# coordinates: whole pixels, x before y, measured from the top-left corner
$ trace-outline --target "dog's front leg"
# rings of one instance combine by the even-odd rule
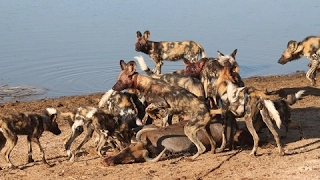
[[[28,157],[27,162],[29,163],[34,162],[34,159],[32,157],[32,147],[31,142],[31,138],[28,134],[27,138],[28,150]]]
[[[85,143],[89,141],[92,137],[94,131],[94,127],[93,127],[92,123],[88,123],[87,126],[87,133],[84,139],[83,140],[76,149],[72,152],[71,153],[71,157],[69,161],[72,162],[73,162],[76,154]]]
[[[40,152],[42,156],[42,162],[48,166],[49,167],[50,167],[52,166],[48,163],[47,162],[45,158],[45,154],[43,149],[38,138],[36,137],[32,137],[31,140],[33,142],[39,147]]]

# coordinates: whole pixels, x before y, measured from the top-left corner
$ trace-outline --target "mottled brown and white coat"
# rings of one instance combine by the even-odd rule
[[[142,52],[150,56],[150,57],[156,64],[153,70],[156,74],[161,74],[161,67],[163,64],[162,60],[173,61],[177,61],[181,59],[186,56],[188,57],[189,61],[194,62],[198,60],[198,56],[202,55],[201,58],[206,57],[204,49],[199,43],[190,40],[182,41],[177,41],[173,42],[163,41],[158,42],[149,40],[150,36],[150,33],[147,29],[142,36],[140,31],[136,31],[136,37],[135,50],[138,52]]]
[[[42,113],[24,112],[19,112],[15,113],[5,116],[1,117],[0,122],[0,131],[1,131],[6,143],[4,147],[5,151],[4,153],[6,162],[8,163],[8,168],[15,167],[12,163],[10,159],[10,155],[13,149],[16,145],[18,140],[18,135],[27,135],[28,151],[28,163],[34,162],[32,155],[32,149],[31,142],[35,143],[39,147],[42,157],[42,162],[50,167],[46,160],[44,151],[41,145],[39,140],[41,136],[44,131],[48,131],[58,136],[62,132],[59,128],[56,120],[57,120],[58,113],[56,109],[52,108],[46,108]]]
[[[203,83],[204,88],[206,97],[208,97],[208,86],[212,79],[217,79],[221,73],[224,67],[229,67],[230,71],[233,72],[233,71],[239,74],[239,66],[237,62],[235,61],[237,50],[236,48],[230,55],[225,55],[218,51],[218,57],[216,58],[203,58],[196,62],[190,62],[186,59],[183,60],[183,61],[185,65],[184,74],[185,76],[189,76],[200,79]]]
[[[283,52],[279,60],[278,59],[278,63],[282,64],[286,64],[288,62],[302,58],[304,56],[308,58],[311,62],[311,66],[309,70],[307,71],[306,76],[309,81],[311,81],[311,85],[314,86],[316,83],[316,71],[320,62],[320,36],[309,36],[299,42],[292,40],[288,41],[287,47]]]
[[[121,91],[125,89],[137,89],[146,99],[146,101],[150,103],[146,109],[146,114],[155,110],[160,110],[162,109],[168,112],[168,114],[176,114],[182,116],[186,120],[190,121],[185,125],[184,129],[185,133],[190,140],[196,145],[198,151],[193,157],[193,159],[197,158],[201,154],[206,150],[206,149],[199,139],[197,138],[196,133],[200,130],[205,132],[210,141],[212,151],[216,150],[215,149],[215,143],[212,137],[208,133],[205,129],[205,126],[210,122],[212,113],[213,114],[217,112],[214,110],[210,110],[208,106],[205,102],[194,95],[185,89],[178,86],[171,86],[167,83],[163,81],[146,76],[140,74],[136,72],[136,63],[133,61],[126,63],[122,60],[120,60],[121,71],[115,84],[112,89],[117,91]]]

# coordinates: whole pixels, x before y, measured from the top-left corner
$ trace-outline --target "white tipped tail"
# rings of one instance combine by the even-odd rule
[[[295,98],[297,99],[302,98],[300,97],[304,94],[305,90],[301,90],[296,93],[295,94]]]
[[[100,108],[105,106],[104,105],[108,100],[111,96],[114,91],[115,90],[111,89],[105,93],[100,100],[99,103],[98,107]]]
[[[137,60],[140,66],[140,69],[143,71],[147,71],[149,69],[146,63],[145,62],[144,58],[141,56],[135,56],[134,58]]]
[[[278,128],[280,129],[281,125],[281,119],[279,113],[276,109],[272,101],[270,100],[264,100],[264,103],[266,107],[268,110],[270,117],[275,121]]]
[[[47,111],[50,115],[57,114],[57,110],[54,108],[46,108]]]

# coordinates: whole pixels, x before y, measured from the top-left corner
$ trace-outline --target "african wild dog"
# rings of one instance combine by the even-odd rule
[[[148,30],[144,32],[143,37],[140,31],[136,31],[136,37],[135,50],[138,52],[142,52],[150,56],[150,57],[156,64],[154,70],[153,68],[153,72],[157,74],[161,74],[161,67],[163,64],[162,60],[174,61],[181,60],[184,56],[188,56],[189,61],[194,62],[198,60],[198,56],[200,56],[200,53],[202,58],[206,57],[205,52],[203,48],[200,44],[193,41],[183,41],[169,42],[163,41],[159,42],[151,41],[149,40],[150,34]]]
[[[308,36],[303,40],[299,42],[292,40],[288,41],[287,47],[282,54],[281,58],[278,61],[278,63],[283,64],[285,64],[290,61],[299,59],[304,56],[306,56],[311,62],[311,68],[307,71],[306,76],[309,81],[311,81],[311,85],[314,86],[316,83],[316,70],[318,66],[320,63],[320,36]]]
[[[184,75],[189,76],[200,79],[202,80],[205,92],[205,96],[208,97],[208,86],[211,80],[214,79],[218,78],[222,71],[225,66],[229,66],[231,72],[235,72],[239,74],[239,67],[235,59],[237,51],[237,49],[236,49],[230,54],[232,55],[225,55],[218,51],[218,57],[216,58],[203,58],[196,62],[190,62],[184,58],[183,61],[185,65]]]
[[[124,147],[130,144],[131,139],[133,135],[132,126],[136,121],[136,114],[127,114],[126,116],[116,115],[106,112],[101,109],[96,108],[92,107],[80,107],[72,112],[62,113],[62,115],[68,118],[69,123],[71,127],[72,132],[68,140],[65,144],[65,148],[70,159],[70,161],[74,161],[75,156],[82,146],[86,143],[92,138],[93,132],[96,132],[99,136],[99,140],[96,149],[97,154],[101,157],[103,156],[101,150],[108,140],[115,141],[120,148]],[[83,131],[84,126],[86,128],[87,132],[85,137],[82,141],[74,151],[70,151],[70,147],[75,138],[79,136]]]
[[[142,56],[137,56],[135,57],[134,57],[138,62],[140,66],[140,69],[145,72],[150,76],[153,78],[162,80],[168,83],[173,86],[179,86],[186,89],[187,90],[195,95],[199,98],[204,100],[204,89],[202,84],[200,80],[188,76],[184,76],[179,74],[174,73],[170,73],[162,74],[158,75],[152,72],[147,65],[144,60]]]
[[[50,166],[46,160],[44,151],[41,145],[39,140],[43,132],[47,131],[51,132],[56,135],[59,135],[61,132],[56,121],[57,119],[57,110],[53,108],[46,108],[41,114],[35,113],[20,112],[1,117],[0,122],[0,128],[6,140],[5,150],[4,154],[9,168],[16,167],[12,163],[10,159],[10,155],[13,149],[16,145],[18,140],[18,135],[27,135],[28,149],[28,163],[33,162],[32,154],[32,150],[31,141],[38,145],[39,148],[42,155],[42,162],[48,166]]]
[[[190,77],[175,73],[169,73],[157,75],[151,71],[145,62],[142,56],[138,56],[134,57],[138,62],[140,66],[140,69],[145,72],[150,76],[153,78],[162,80],[169,84],[173,86],[178,86],[184,88],[195,95],[199,98],[203,100],[205,100],[204,94],[204,90],[203,85],[200,80]],[[169,116],[165,116],[162,120],[162,125],[166,127],[167,123],[171,124],[172,119],[172,115],[167,115]]]
[[[287,137],[288,129],[298,129],[300,134],[300,139],[304,139],[304,135],[303,134],[302,129],[299,123],[291,119],[291,110],[290,105],[292,105],[296,103],[298,99],[300,99],[304,92],[304,90],[301,90],[294,94],[289,94],[286,99],[278,99],[271,101],[274,103],[275,107],[279,113],[282,124],[284,125],[286,129],[286,133],[285,136],[281,137],[283,138]],[[265,123],[263,121],[261,116],[259,116],[255,119],[254,120],[254,127],[256,131],[261,131],[261,129],[266,127]]]
[[[227,90],[226,99],[227,105],[225,105],[227,112],[231,112],[234,116],[239,117],[243,117],[245,121],[247,128],[252,136],[254,141],[254,145],[252,150],[250,154],[255,155],[258,147],[259,137],[254,127],[253,122],[257,117],[257,116],[261,115],[263,121],[266,125],[273,135],[278,147],[279,153],[280,155],[284,155],[284,151],[281,145],[280,140],[278,134],[274,128],[271,119],[274,120],[279,129],[281,125],[281,119],[277,110],[274,105],[272,101],[268,99],[267,95],[253,87],[239,87],[232,82],[232,77],[228,68],[224,68],[223,72],[219,77],[217,87],[221,84],[224,86],[224,81],[228,82],[227,83]]]
[[[201,154],[206,150],[205,146],[201,142],[196,135],[197,131],[202,129],[210,141],[211,147],[211,151],[214,152],[215,148],[215,143],[212,137],[208,133],[205,129],[205,126],[209,123],[211,119],[211,115],[216,113],[218,110],[210,110],[207,104],[185,89],[178,86],[171,86],[167,83],[163,81],[139,74],[136,70],[136,63],[133,61],[126,63],[122,60],[120,60],[120,66],[122,70],[119,75],[116,83],[112,89],[117,91],[121,91],[128,88],[137,89],[146,99],[146,101],[150,103],[146,109],[146,113],[152,114],[152,111],[157,110],[164,111],[168,114],[175,114],[183,116],[184,119],[189,121],[184,128],[185,133],[188,137],[196,146],[198,151],[192,158],[193,159],[197,158]]]

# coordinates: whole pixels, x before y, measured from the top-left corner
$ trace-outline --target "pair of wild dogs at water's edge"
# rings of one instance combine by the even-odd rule
[[[42,114],[36,113],[32,113],[22,112],[16,113],[1,117],[0,122],[0,130],[3,136],[1,139],[4,139],[1,143],[5,143],[0,146],[0,151],[4,146],[5,150],[4,155],[5,155],[5,159],[8,164],[8,168],[15,167],[11,161],[10,156],[13,149],[16,145],[18,140],[18,135],[27,135],[28,151],[28,163],[33,162],[32,153],[32,149],[31,142],[35,143],[39,148],[42,155],[42,162],[50,167],[46,160],[44,151],[40,143],[40,138],[43,132],[46,131],[52,132],[53,134],[58,135],[61,133],[56,120],[58,114],[56,109],[52,108],[48,108],[41,113]]]
[[[210,110],[206,102],[200,99],[196,96],[190,92],[183,88],[178,86],[172,86],[165,82],[151,77],[139,74],[136,70],[136,63],[133,61],[126,63],[122,60],[120,60],[121,71],[115,84],[112,89],[116,91],[121,91],[125,89],[137,89],[138,92],[145,97],[146,100],[149,104],[146,109],[146,113],[151,113],[157,110],[164,110],[170,114],[174,114],[178,115],[185,120],[189,120],[185,126],[184,131],[186,135],[196,146],[198,151],[192,158],[193,159],[197,158],[201,154],[207,149],[205,147],[197,137],[196,134],[199,130],[204,132],[210,141],[211,147],[211,151],[214,152],[215,150],[215,144],[216,144],[211,135],[205,130],[205,126],[210,122],[211,116],[218,112],[221,113],[221,111],[217,110]],[[222,151],[220,149],[216,151]]]
[[[184,56],[188,56],[189,61],[193,62],[198,60],[198,56],[202,55],[201,56],[201,59],[202,58],[206,57],[204,49],[199,43],[190,40],[184,41],[168,42],[164,41],[158,42],[149,40],[150,36],[149,30],[145,31],[143,35],[142,35],[140,31],[136,31],[136,37],[135,50],[139,52],[142,52],[150,56],[150,57],[156,64],[153,70],[155,74],[161,74],[161,67],[163,64],[162,60],[174,61],[181,60]]]
[[[286,64],[288,62],[299,59],[305,56],[311,61],[311,66],[309,70],[307,71],[306,76],[309,81],[311,81],[311,85],[314,86],[316,83],[316,71],[320,62],[320,36],[309,36],[299,42],[292,40],[288,41],[287,47],[282,54],[280,60],[279,58],[278,63],[282,64]]]

